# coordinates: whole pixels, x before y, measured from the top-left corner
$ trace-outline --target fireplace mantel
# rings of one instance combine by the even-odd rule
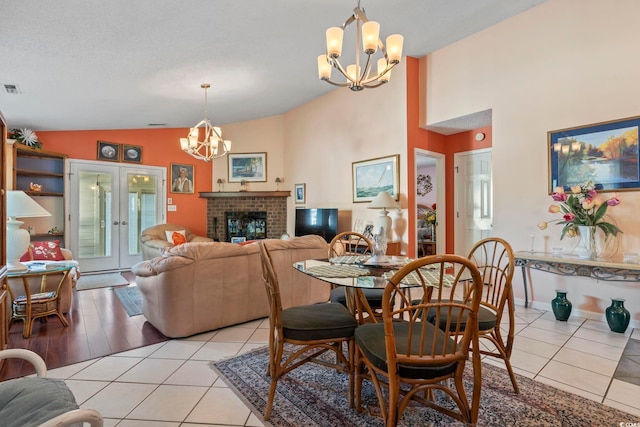
[[[237,191],[235,192],[200,192],[199,195],[200,198],[236,198],[259,197],[291,197],[291,191]]]

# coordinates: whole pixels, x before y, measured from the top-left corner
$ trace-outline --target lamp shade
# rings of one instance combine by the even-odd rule
[[[6,213],[8,217],[18,218],[23,217],[39,217],[50,216],[52,215],[23,191],[8,191],[6,203],[7,207],[7,211]]]
[[[22,191],[8,191],[6,200],[8,221],[6,223],[6,247],[7,267],[8,271],[16,271],[25,270],[28,268],[19,262],[19,258],[27,251],[30,240],[30,236],[26,229],[19,228],[24,222],[16,220],[16,217],[39,217],[50,216],[50,213]]]
[[[399,205],[388,192],[382,191],[375,197],[367,207],[369,209],[381,209],[375,225],[376,229],[376,233],[379,233],[382,228],[387,241],[391,241],[392,237],[392,219],[388,216],[387,208],[399,208]]]
[[[367,207],[369,209],[379,209],[396,208],[400,208],[398,203],[387,191],[382,191],[375,197]]]

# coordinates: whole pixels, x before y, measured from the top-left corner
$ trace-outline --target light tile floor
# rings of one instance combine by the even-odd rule
[[[261,421],[208,366],[208,362],[225,358],[265,345],[267,340],[267,321],[259,320],[179,340],[174,340],[48,371],[50,376],[66,380],[81,407],[97,409],[104,415],[106,426],[130,427],[263,426]],[[622,410],[640,418],[640,386],[612,378],[629,337],[640,340],[640,332],[629,328],[625,334],[611,333],[606,324],[574,317],[565,322],[556,321],[552,313],[529,308],[516,307],[516,336],[512,358],[514,369],[517,373],[563,390],[568,391]],[[500,362],[488,357],[484,360],[502,367]]]

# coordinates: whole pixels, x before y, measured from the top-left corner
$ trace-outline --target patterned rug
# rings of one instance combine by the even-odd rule
[[[483,363],[482,370],[483,382],[478,426],[516,426],[520,427],[561,426],[617,426],[638,421],[637,417],[576,395],[556,389],[517,374],[521,394],[514,393],[506,370]],[[321,426],[325,427],[344,426],[383,426],[381,418],[377,417],[379,409],[373,386],[365,381],[363,389],[364,409],[360,415],[348,406],[348,379],[346,375],[318,365],[307,363],[279,380],[271,420],[264,425],[283,426]],[[266,374],[268,351],[266,347],[233,358],[209,363],[250,407],[260,420],[266,403],[270,381]],[[463,424],[444,415],[429,409],[414,406],[406,410],[399,426],[459,426]],[[470,391],[471,375],[465,375],[465,385]],[[436,400],[445,399],[440,395],[436,394]]]
[[[142,295],[140,291],[134,284],[133,286],[128,286],[118,287],[113,289],[120,302],[129,316],[134,316],[142,314]]]

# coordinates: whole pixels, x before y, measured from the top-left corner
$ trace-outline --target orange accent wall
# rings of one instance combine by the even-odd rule
[[[427,89],[420,87],[420,78],[419,59],[407,57],[406,69],[407,75],[407,152],[408,206],[411,210],[415,203],[416,185],[414,149],[418,148],[444,154],[445,158],[445,197],[447,209],[446,224],[446,253],[454,253],[454,234],[455,212],[453,208],[455,206],[454,187],[455,172],[454,167],[454,154],[462,152],[492,147],[492,130],[490,126],[446,136],[429,131],[420,127],[420,93]],[[408,236],[408,256],[416,257],[416,248],[415,233],[410,232]],[[408,216],[409,220],[409,230],[416,230],[416,214],[410,212]],[[477,132],[482,132],[486,134],[486,138],[478,143],[474,137]]]
[[[199,192],[212,192],[212,165],[185,154],[179,147],[179,138],[187,135],[188,129],[180,129],[176,128],[168,129],[109,130],[65,131],[38,131],[38,136],[43,145],[43,149],[67,154],[72,159],[97,160],[97,140],[115,143],[142,146],[142,164],[146,166],[158,166],[167,168],[167,181],[170,181],[171,163],[181,163],[194,165],[194,194],[171,193],[169,183],[165,184],[167,196],[173,198],[173,204],[177,206],[177,212],[166,212],[167,223],[176,223],[190,228],[195,234],[205,236],[207,231],[206,222],[206,200],[197,196]],[[121,163],[128,165],[136,165],[129,163]]]

